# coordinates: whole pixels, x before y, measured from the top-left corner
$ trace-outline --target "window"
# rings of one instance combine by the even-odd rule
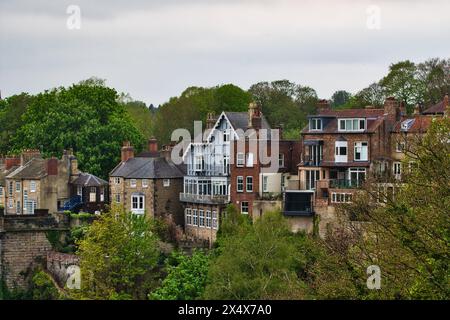
[[[205,225],[205,221],[204,210],[199,210],[199,225],[200,227],[204,227]]]
[[[207,228],[211,228],[211,211],[206,211],[206,226]]]
[[[114,180],[115,184],[120,184],[120,177],[115,177]]]
[[[170,185],[170,179],[164,179],[163,182],[163,186],[165,187],[169,187]]]
[[[246,191],[249,192],[253,192],[253,176],[247,176],[246,179]]]
[[[247,201],[243,201],[242,203],[241,201],[241,213],[244,214],[248,214],[249,210],[249,203]]]
[[[31,182],[30,180],[30,186],[29,184],[30,188],[30,192],[36,192],[36,181],[32,180]]]
[[[204,164],[203,156],[200,154],[201,155],[196,155],[194,159],[195,169],[195,171],[201,171],[203,170]]]
[[[116,203],[120,203],[121,201],[121,195],[119,194],[115,194],[115,201]]]
[[[137,214],[144,214],[144,195],[132,195],[132,205],[131,209],[132,213]]]
[[[285,190],[286,180],[286,176],[284,175],[282,175],[281,180],[281,190],[283,191]]]
[[[21,203],[22,202],[18,201],[16,203],[16,213],[19,214],[21,213]]]
[[[401,177],[401,170],[402,172],[401,163],[399,162],[394,162],[393,165],[393,172],[396,179],[400,179]]]
[[[248,153],[247,156],[246,166],[249,167],[253,167],[253,153]]]
[[[228,129],[225,129],[223,132],[223,140],[224,142],[228,142],[229,140],[229,138],[230,134]]]
[[[245,158],[245,154],[243,153],[237,153],[237,167],[243,167],[244,165]]]
[[[192,216],[191,212],[192,213],[191,209],[186,209],[186,225],[192,225]]]
[[[366,174],[366,169],[364,168],[349,168],[349,175],[350,185],[353,186],[360,186],[363,182],[365,180]]]
[[[130,182],[130,187],[135,188],[137,184],[137,183],[136,179],[131,179]]]
[[[405,148],[405,143],[403,142],[397,142],[396,145],[396,153],[397,151],[399,153],[404,152]]]
[[[335,162],[347,162],[347,141],[336,141],[335,144]]]
[[[11,180],[9,183],[8,190],[9,196],[12,196],[13,192],[13,183]]]
[[[355,142],[354,149],[354,160],[357,161],[367,161],[368,159],[368,143],[366,142]]]
[[[284,168],[284,154],[282,153],[280,153],[278,158],[279,166],[280,168]]]
[[[332,193],[331,202],[334,203],[350,203],[352,200],[352,194],[346,193]]]
[[[214,229],[218,229],[218,220],[217,211],[213,211],[212,214],[212,228]]]
[[[353,119],[339,119],[339,131],[364,131],[365,129],[366,124],[366,120],[363,118],[357,118]]]
[[[77,194],[78,196],[82,196],[82,186],[77,186]]]
[[[143,179],[142,182],[142,186],[143,188],[147,188],[148,186],[148,179]]]
[[[8,206],[11,210],[13,207],[13,200],[14,199],[10,198],[8,200]]]
[[[97,192],[96,187],[91,187],[90,189],[89,198],[89,202],[96,202],[96,198]]]
[[[3,188],[4,187],[0,186],[0,197],[3,196]]]
[[[21,188],[21,186],[20,182],[16,182],[15,187],[16,185],[16,192],[20,192]]]
[[[193,224],[194,226],[198,226],[198,218],[197,209],[193,209]]]
[[[37,206],[37,204],[35,200],[28,200],[25,202],[25,206],[24,210],[25,210],[27,214],[34,214],[34,212]]]
[[[322,130],[322,119],[316,118],[312,118],[314,119],[310,119],[309,125],[309,129],[313,131],[313,130],[320,131]]]
[[[320,179],[320,170],[306,170],[305,173],[306,184],[306,188],[307,190],[311,190],[315,189],[316,183],[316,181]]]
[[[268,176],[263,176],[263,192],[267,192],[268,190]]]
[[[237,192],[243,192],[244,190],[244,180],[243,176],[238,176],[237,179]]]

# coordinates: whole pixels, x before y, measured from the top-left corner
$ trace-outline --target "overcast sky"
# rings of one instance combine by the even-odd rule
[[[333,1],[265,0],[134,0],[121,1],[101,0],[0,0],[0,87],[3,97],[24,91],[34,93],[62,85],[66,86],[92,76],[107,79],[107,84],[122,92],[129,92],[133,98],[157,105],[180,93],[188,86],[213,86],[230,82],[246,89],[256,82],[286,79],[315,88],[321,98],[329,98],[337,89],[344,89],[354,93],[385,75],[390,63],[406,59],[419,62],[431,57],[449,58],[450,54],[450,0],[419,1],[415,0],[368,1],[354,0]],[[69,29],[66,22],[71,15],[66,12],[69,5],[78,5],[81,11],[81,29]]]

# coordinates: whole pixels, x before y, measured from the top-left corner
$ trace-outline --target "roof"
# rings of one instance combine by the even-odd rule
[[[349,118],[364,118],[379,117],[385,114],[385,109],[365,108],[363,109],[351,109],[335,110],[331,109],[325,110],[321,110],[319,114],[313,115],[308,116],[310,117],[326,117]]]
[[[137,157],[129,159],[125,162],[120,163],[110,174],[111,177],[117,177],[143,179],[177,178],[181,178],[185,175],[182,167],[175,165],[172,161],[162,157]]]
[[[46,166],[46,160],[41,158],[33,158],[24,165],[17,168],[6,176],[7,179],[39,179],[47,175]]]
[[[0,186],[5,186],[6,184],[6,176],[7,176],[12,172],[18,168],[18,166],[14,166],[7,170],[4,169],[6,168],[0,168]]]
[[[246,130],[248,127],[248,112],[224,112],[224,113],[228,119],[235,130],[238,129]],[[261,121],[261,128],[270,130],[271,128],[267,120],[264,115],[261,115],[262,120]]]
[[[402,117],[402,119],[394,124],[392,131],[396,132],[421,133],[426,132],[432,121],[432,117],[419,115],[416,115],[411,117]]]
[[[430,107],[424,111],[423,110],[423,114],[444,114],[447,106],[444,105],[444,101],[442,101]]]
[[[87,173],[80,173],[78,177],[73,181],[73,184],[76,185],[90,187],[97,187],[104,186],[108,184],[108,182],[91,174]]]

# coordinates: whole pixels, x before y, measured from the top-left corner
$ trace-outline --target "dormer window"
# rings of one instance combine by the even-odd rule
[[[323,127],[322,126],[322,119],[318,118],[311,118],[309,124],[309,130],[314,131],[321,131]]]
[[[364,118],[352,118],[348,119],[339,119],[338,124],[339,122],[339,131],[354,131],[352,132],[359,131],[364,131],[366,128],[366,119]]]

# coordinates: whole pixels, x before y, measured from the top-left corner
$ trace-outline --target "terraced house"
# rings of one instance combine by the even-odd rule
[[[138,215],[142,215],[146,214],[151,217],[164,217],[171,216],[176,224],[183,226],[184,224],[183,210],[179,201],[178,196],[182,190],[183,186],[183,177],[185,173],[184,165],[176,166],[170,158],[171,147],[165,146],[161,152],[158,149],[158,144],[156,139],[150,139],[148,143],[148,150],[136,156],[134,154],[134,149],[129,142],[125,142],[121,151],[121,162],[114,168],[110,174],[110,197],[112,203],[120,205],[126,210]]]

